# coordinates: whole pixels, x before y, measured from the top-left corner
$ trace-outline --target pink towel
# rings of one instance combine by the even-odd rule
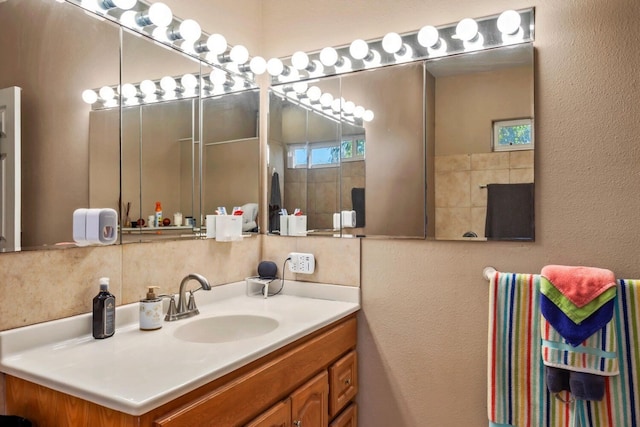
[[[616,281],[614,273],[609,270],[593,267],[549,265],[542,268],[541,275],[543,276],[570,301],[578,307],[583,307],[608,289],[616,286]]]

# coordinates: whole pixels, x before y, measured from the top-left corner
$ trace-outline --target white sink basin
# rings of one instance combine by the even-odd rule
[[[237,341],[255,337],[266,334],[276,329],[279,325],[278,321],[270,317],[255,315],[240,314],[236,315],[228,315],[207,317],[193,320],[177,328],[173,335],[180,340],[199,343],[220,343]]]

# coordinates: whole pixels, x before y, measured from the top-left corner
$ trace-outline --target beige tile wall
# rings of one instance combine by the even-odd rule
[[[487,196],[487,189],[480,186],[492,183],[520,183],[533,182],[534,171],[533,166],[534,150],[520,151],[437,156],[435,160],[436,239],[454,239],[461,238],[466,231],[473,231],[480,237],[484,236]]]
[[[255,274],[260,259],[271,259],[281,266],[288,253],[293,251],[312,252],[316,257],[316,272],[312,275],[285,276],[297,280],[355,286],[360,285],[360,241],[356,239],[345,239],[314,237],[307,238],[255,235],[238,242],[217,242],[213,240],[180,241],[128,244],[118,246],[78,248],[44,251],[30,251],[0,254],[0,331],[84,313],[91,312],[91,301],[97,292],[99,277],[110,277],[110,290],[116,297],[118,304],[132,303],[144,297],[147,285],[161,286],[160,292],[177,292],[180,281],[186,274],[193,272],[203,274],[213,286],[238,281]]]

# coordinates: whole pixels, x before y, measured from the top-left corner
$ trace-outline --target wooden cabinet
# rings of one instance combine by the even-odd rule
[[[293,427],[328,427],[328,396],[329,392],[328,375],[326,371],[323,372],[297,390],[291,395],[292,423]]]
[[[328,375],[333,366],[356,348],[356,319],[354,314],[339,321],[263,357],[140,416],[128,415],[70,395],[47,388],[19,378],[7,375],[5,383],[5,410],[9,413],[25,416],[39,427],[56,427],[70,425],[99,425],[103,427],[180,427],[187,426],[210,427],[235,427],[248,425],[252,427],[297,427],[290,421],[302,421],[301,427],[327,427],[330,419]],[[290,413],[290,419],[281,418],[283,413]],[[325,386],[314,384],[317,378],[324,378],[317,380]],[[319,410],[323,415],[314,414]],[[287,408],[288,398],[291,406]]]
[[[292,427],[291,420],[291,400],[288,399],[283,402],[278,403],[269,410],[245,426],[248,427]]]
[[[357,407],[356,403],[352,403],[338,416],[334,420],[329,427],[357,427]]]
[[[351,351],[346,355],[329,367],[330,387],[330,416],[333,417],[337,414],[351,401],[355,398],[358,390],[357,365],[357,355],[355,351]]]

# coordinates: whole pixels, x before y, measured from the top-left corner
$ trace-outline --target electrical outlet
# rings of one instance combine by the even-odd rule
[[[288,264],[289,266],[289,270],[294,273],[313,274],[315,270],[315,258],[313,254],[309,253],[290,253],[289,256],[290,260]]]

